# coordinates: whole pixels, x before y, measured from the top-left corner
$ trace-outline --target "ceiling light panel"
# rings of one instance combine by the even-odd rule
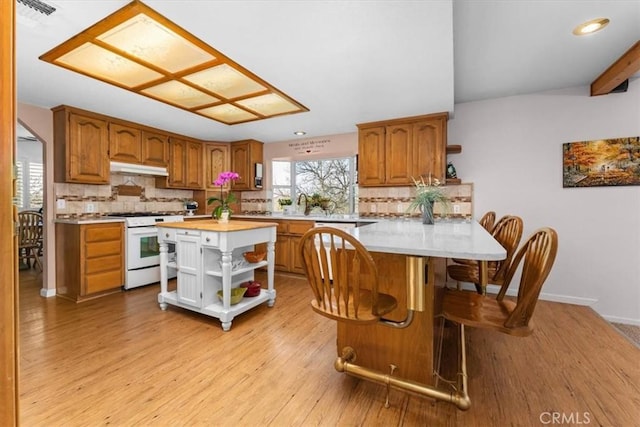
[[[230,99],[244,96],[260,92],[267,91],[266,87],[255,81],[226,64],[224,64],[186,76],[185,79],[197,85],[204,87],[217,94],[225,98]]]
[[[59,57],[56,61],[58,64],[104,81],[121,85],[127,88],[131,88],[164,77],[162,74],[103,48],[92,43],[87,42],[75,49]]]
[[[279,115],[309,111],[306,107],[294,100],[138,0],[134,1],[41,56],[40,59],[164,102],[227,124],[234,124],[263,119]]]
[[[180,106],[186,108],[191,108],[215,103],[220,100],[210,95],[195,89],[183,83],[176,81],[169,81],[140,91],[143,93]]]
[[[297,110],[297,106],[277,94],[272,93],[269,94],[237,101],[237,104],[265,116],[271,116],[294,112]]]
[[[250,121],[258,119],[259,117],[247,111],[229,104],[221,105],[198,110],[198,113],[222,122],[228,124],[232,124]]]

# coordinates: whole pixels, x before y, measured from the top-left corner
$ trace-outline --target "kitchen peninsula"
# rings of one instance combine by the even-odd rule
[[[218,318],[221,322],[223,330],[228,332],[234,317],[266,301],[269,307],[274,306],[276,295],[274,284],[274,250],[276,238],[276,223],[243,221],[231,221],[222,224],[215,220],[200,220],[187,222],[158,224],[158,239],[160,250],[161,291],[157,298],[161,309],[165,310],[169,304]],[[244,298],[237,304],[231,305],[231,290],[246,281],[253,280],[255,268],[267,266],[267,289],[262,288],[257,296]],[[243,253],[254,250],[255,244],[266,243],[267,251],[266,261],[248,263],[243,258]],[[177,290],[168,292],[168,267],[175,268],[177,272]],[[175,259],[169,260],[168,249],[169,245],[175,245]],[[221,302],[218,297],[218,291],[222,291]]]
[[[361,367],[376,372],[377,378],[389,375],[433,388],[437,383],[435,374],[439,367],[435,356],[442,319],[439,315],[441,295],[446,279],[446,258],[459,258],[486,262],[504,259],[506,255],[504,248],[476,221],[441,221],[431,225],[423,225],[419,220],[384,220],[376,223],[346,230],[359,240],[370,252],[378,268],[379,281],[379,291],[392,295],[398,302],[397,308],[384,317],[396,323],[395,327],[379,323],[367,325],[353,325],[346,322],[337,322],[337,356],[342,356],[344,347],[351,347],[356,353],[357,372]]]

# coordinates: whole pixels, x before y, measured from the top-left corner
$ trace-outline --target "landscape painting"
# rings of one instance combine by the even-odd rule
[[[640,136],[632,137],[567,143],[563,143],[563,187],[571,187],[615,186],[632,185],[640,185]]]

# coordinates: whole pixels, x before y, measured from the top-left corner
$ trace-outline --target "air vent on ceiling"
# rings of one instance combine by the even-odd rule
[[[57,8],[40,0],[16,0],[16,16],[18,22],[31,27],[35,27],[56,11]]]

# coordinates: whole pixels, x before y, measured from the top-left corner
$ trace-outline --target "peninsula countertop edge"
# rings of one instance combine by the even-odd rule
[[[405,220],[391,221],[387,220],[347,230],[351,234],[357,238],[369,251],[419,256],[429,256],[445,258],[456,258],[473,260],[494,261],[505,259],[506,255],[505,249],[476,221],[450,222],[445,221],[427,225],[415,220]]]

